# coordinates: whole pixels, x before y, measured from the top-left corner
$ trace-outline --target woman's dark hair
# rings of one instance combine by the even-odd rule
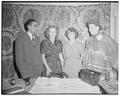
[[[27,33],[28,30],[28,25],[30,25],[34,22],[38,22],[34,19],[31,19],[27,20],[24,24],[24,28]]]
[[[44,33],[46,38],[49,39],[50,38],[49,31],[51,28],[55,28],[56,30],[56,39],[59,33],[59,28],[53,25],[49,25],[45,30]]]
[[[69,39],[68,35],[70,31],[71,32],[75,33],[75,39],[77,39],[79,34],[77,30],[73,27],[68,28],[65,32],[65,36]]]

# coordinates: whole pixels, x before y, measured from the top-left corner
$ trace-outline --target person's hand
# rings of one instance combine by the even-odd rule
[[[27,75],[24,79],[25,83],[27,86],[30,85],[30,77],[28,76]]]
[[[47,76],[51,75],[49,74],[52,73],[52,71],[49,67],[46,72],[46,76]]]

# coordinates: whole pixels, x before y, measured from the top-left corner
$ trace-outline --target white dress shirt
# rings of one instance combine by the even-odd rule
[[[29,36],[32,41],[33,36],[32,38],[32,33],[28,31],[27,33]]]

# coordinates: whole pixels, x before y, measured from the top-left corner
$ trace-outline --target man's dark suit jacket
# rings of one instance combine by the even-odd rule
[[[44,70],[44,68],[45,68],[43,64],[41,55],[40,50],[40,37],[39,39],[36,35],[35,38],[35,48],[33,45],[31,40],[29,36],[25,31],[25,33],[23,32],[19,34],[22,34],[20,35],[16,38],[15,48],[16,52],[15,50],[16,54],[16,64],[21,74],[22,78],[26,78],[24,77],[29,76],[32,78],[36,78],[35,77],[41,76],[41,74]]]

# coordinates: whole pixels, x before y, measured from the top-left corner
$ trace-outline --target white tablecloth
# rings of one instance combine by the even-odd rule
[[[97,86],[92,86],[84,82],[79,79],[74,78],[76,79],[74,79],[70,78],[72,79],[68,78],[69,79],[65,78],[64,79],[56,78],[51,78],[39,77],[35,82],[34,86],[31,88],[29,92],[34,94],[45,93],[100,93],[99,87]]]

